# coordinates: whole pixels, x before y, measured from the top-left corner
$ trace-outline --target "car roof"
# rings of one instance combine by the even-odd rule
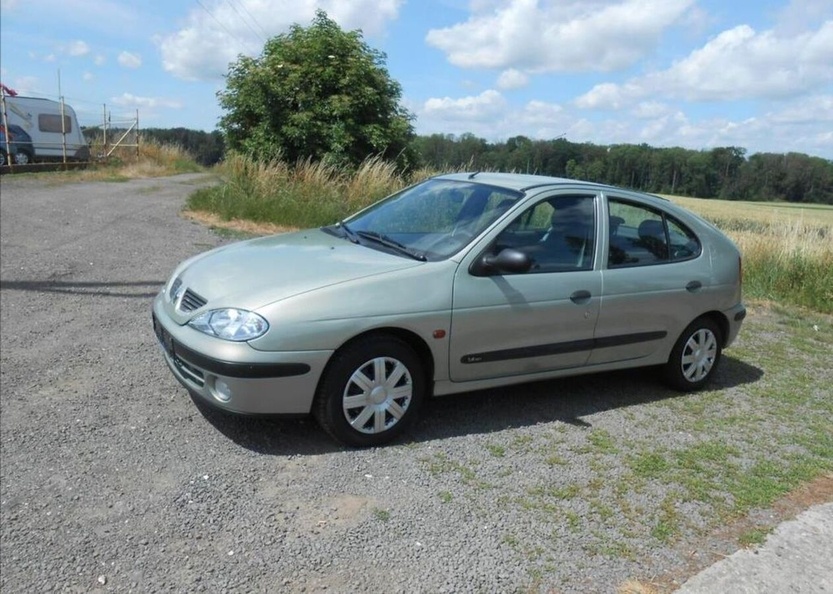
[[[574,179],[550,176],[493,172],[463,172],[438,175],[434,179],[474,182],[491,185],[517,191],[524,192],[535,188],[579,186],[617,195],[624,197],[638,198],[657,207],[668,208],[678,212],[682,210],[667,199],[657,195],[610,185]]]
[[[570,184],[579,184],[603,187],[598,184],[571,179],[539,175],[490,172],[463,172],[437,176],[435,179],[444,179],[458,181],[468,181],[492,185],[518,191],[523,191],[532,187],[565,185]]]

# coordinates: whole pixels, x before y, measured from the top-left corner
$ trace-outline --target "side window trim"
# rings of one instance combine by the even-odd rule
[[[567,267],[547,269],[534,268],[523,272],[514,272],[508,271],[497,273],[505,275],[528,274],[547,274],[582,271],[591,271],[597,268],[599,255],[600,235],[601,229],[599,224],[602,209],[600,193],[581,189],[575,190],[561,190],[538,197],[535,202],[530,204],[503,227],[474,261],[470,272],[479,267],[475,265],[485,256],[495,256],[495,248],[501,245],[501,238],[505,239],[507,233],[511,233],[511,229],[520,223],[521,231],[543,231],[530,225],[535,216],[535,210],[545,203],[556,204],[559,199],[577,198],[590,200],[591,204],[588,213],[592,218],[592,222],[587,226],[589,234],[589,241],[585,246],[575,269]],[[504,245],[503,249],[512,248],[522,251],[533,246],[524,246]],[[551,223],[540,238],[544,240],[550,233]],[[475,275],[482,276],[484,271],[480,270]]]
[[[702,243],[696,233],[692,229],[675,217],[662,209],[621,196],[605,194],[605,202],[607,218],[606,232],[607,255],[605,268],[615,269],[663,265],[681,262],[697,258],[702,254]],[[641,210],[656,217],[655,219],[643,218],[639,225],[650,223],[644,227],[651,230],[653,237],[662,239],[662,244],[657,243],[653,249],[644,244],[639,247],[646,248],[656,257],[652,260],[641,262],[631,254],[625,253],[626,258],[633,257],[633,261],[626,261],[616,264],[612,263],[615,252],[621,251],[620,246],[614,246],[614,236],[618,234],[618,228],[626,223],[625,219],[612,213],[611,204],[619,204]],[[673,225],[689,238],[689,244],[694,244],[694,249],[687,248],[687,255],[677,256],[671,238],[670,225]],[[640,232],[638,236],[641,243],[648,239]],[[661,226],[661,237],[657,226],[658,222]],[[633,229],[633,221],[629,221]]]

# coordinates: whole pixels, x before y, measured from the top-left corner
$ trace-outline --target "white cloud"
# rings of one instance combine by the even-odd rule
[[[89,53],[90,49],[87,43],[81,40],[77,40],[70,43],[65,49],[66,53],[71,56],[76,57],[83,56]]]
[[[656,101],[644,101],[639,103],[631,109],[631,115],[635,118],[644,120],[647,119],[655,119],[669,116],[670,114],[674,113],[673,108],[667,104]]]
[[[521,88],[527,85],[529,81],[529,76],[515,69],[510,69],[502,72],[497,81],[498,88],[504,90],[509,90]]]
[[[126,51],[122,51],[118,56],[117,60],[119,64],[123,67],[132,69],[136,69],[140,67],[142,63],[140,55]]]
[[[180,102],[162,98],[145,97],[137,96],[126,92],[119,96],[111,98],[111,103],[121,107],[146,108],[166,108],[181,109],[182,105]]]
[[[488,90],[477,96],[472,96],[454,99],[448,97],[427,99],[420,111],[430,119],[455,122],[487,120],[502,116],[508,107],[505,99],[498,91]]]
[[[457,66],[468,68],[513,68],[531,73],[593,71],[613,71],[631,66],[653,50],[666,29],[683,19],[695,0],[567,0],[539,4],[538,0],[512,0],[508,2],[478,2],[472,5],[473,14],[467,22],[440,29],[430,30],[426,37],[427,43],[447,53],[448,61]]]
[[[258,55],[267,39],[287,31],[292,24],[308,25],[314,17],[316,8],[322,9],[345,30],[361,29],[366,36],[381,35],[390,21],[395,20],[403,0],[355,0],[347,3],[342,0],[308,0],[284,4],[279,11],[269,3],[256,0],[238,0],[236,9],[229,3],[218,3],[213,6],[206,6],[210,13],[202,9],[194,9],[189,13],[186,25],[177,31],[158,40],[164,69],[177,77],[188,80],[220,80],[228,71],[228,66],[241,54],[252,56]]]
[[[833,20],[828,20],[813,31],[801,32],[791,37],[779,36],[772,29],[758,33],[746,24],[722,32],[704,45],[667,69],[634,78],[622,85],[604,82],[575,100],[578,106],[586,109],[595,108],[619,109],[645,97],[668,97],[692,101],[722,101],[742,99],[773,99],[799,96],[833,83]]]
[[[585,109],[619,109],[623,107],[627,99],[624,86],[612,83],[602,83],[595,86],[589,91],[575,100],[575,104],[579,107]],[[635,95],[641,94],[638,88]]]
[[[106,60],[105,56],[103,54],[99,54],[95,56],[94,60],[94,64],[97,66],[101,66],[105,64]]]
[[[780,124],[801,124],[816,125],[820,123],[831,124],[829,129],[833,130],[833,95],[814,95],[800,98],[776,111],[768,113],[767,117],[774,122]]]
[[[83,73],[82,78],[85,82],[89,82],[94,80],[95,76],[90,72],[87,71]]]

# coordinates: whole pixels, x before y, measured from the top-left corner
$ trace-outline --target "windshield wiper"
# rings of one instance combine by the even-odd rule
[[[361,237],[374,241],[407,256],[419,261],[427,261],[425,254],[420,252],[415,251],[385,235],[374,231],[366,231],[362,230],[355,233]]]
[[[343,230],[346,238],[353,243],[358,244],[360,243],[359,237],[344,221],[340,221],[334,226]]]

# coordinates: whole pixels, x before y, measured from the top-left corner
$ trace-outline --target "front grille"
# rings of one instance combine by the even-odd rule
[[[190,312],[200,308],[206,304],[207,300],[195,293],[187,288],[181,299],[179,309],[182,312]]]

